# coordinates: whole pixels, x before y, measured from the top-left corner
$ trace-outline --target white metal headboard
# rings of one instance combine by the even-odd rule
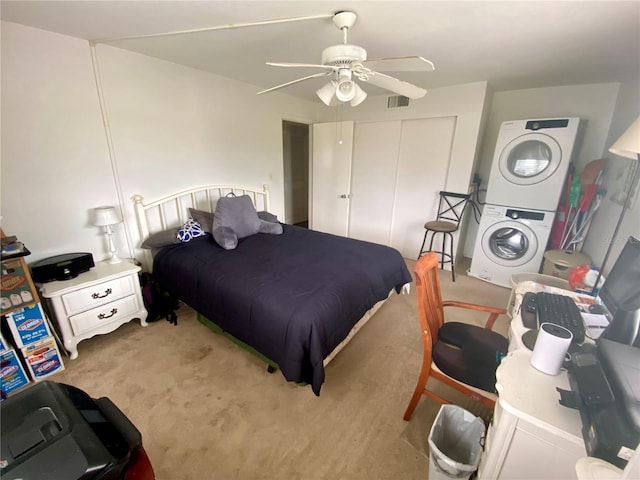
[[[249,195],[258,211],[264,210],[269,212],[269,192],[268,187],[265,183],[261,189],[243,186],[223,185],[210,185],[198,187],[176,193],[146,204],[143,197],[135,193],[131,198],[134,204],[134,208],[139,234],[139,244],[151,234],[184,224],[189,216],[188,207],[214,213],[218,199],[232,194],[237,195]],[[147,250],[147,260],[151,261],[150,254]]]

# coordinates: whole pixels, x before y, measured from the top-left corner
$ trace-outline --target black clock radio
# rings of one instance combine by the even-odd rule
[[[71,253],[54,256],[36,262],[30,265],[33,280],[38,283],[44,283],[56,280],[67,280],[75,277],[79,274],[90,270],[95,264],[91,253],[84,253]]]

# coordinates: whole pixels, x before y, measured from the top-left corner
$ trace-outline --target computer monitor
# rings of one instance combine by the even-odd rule
[[[630,235],[601,289],[599,296],[604,305],[612,316],[612,321],[601,337],[632,345],[640,343],[640,240]]]
[[[632,310],[640,308],[640,240],[630,235],[628,239],[603,285],[600,292],[600,298],[611,314],[615,316],[618,309]]]

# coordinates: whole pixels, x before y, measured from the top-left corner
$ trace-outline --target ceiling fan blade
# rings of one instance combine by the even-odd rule
[[[258,92],[257,95],[270,92],[276,90],[298,83],[309,79],[321,77],[331,75],[333,72],[321,72],[294,80],[283,84],[278,85],[262,91]]]
[[[410,98],[415,99],[423,97],[427,92],[427,90],[404,81],[373,71],[357,77],[361,79],[360,80]]]
[[[433,71],[434,67],[433,63],[419,56],[409,56],[405,57],[397,57],[377,59],[368,60],[358,63],[367,69],[375,71],[391,71],[395,72],[408,71]]]
[[[295,63],[270,62],[269,62],[266,62],[267,65],[273,66],[286,67],[309,68],[320,68],[332,71],[336,70],[336,67],[328,65],[315,64]]]

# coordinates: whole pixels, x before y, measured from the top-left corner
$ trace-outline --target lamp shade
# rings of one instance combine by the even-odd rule
[[[114,225],[122,222],[120,215],[114,206],[102,206],[93,209],[92,224],[96,226],[103,226]]]
[[[328,106],[335,104],[336,81],[331,81],[326,84],[316,91],[317,96]]]
[[[355,93],[354,98],[352,99],[350,103],[353,107],[357,106],[363,102],[367,97],[367,93],[363,90],[362,91],[361,87],[357,84],[354,85]]]
[[[640,117],[638,117],[616,142],[610,147],[609,151],[613,154],[632,159],[637,159],[640,152]]]

